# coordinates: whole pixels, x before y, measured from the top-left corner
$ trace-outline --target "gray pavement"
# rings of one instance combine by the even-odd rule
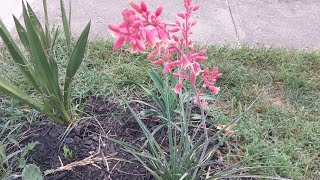
[[[14,20],[13,22],[12,14],[13,14],[18,17],[21,15],[22,11],[22,1],[20,0],[1,0],[0,3],[0,16],[1,20],[5,23],[8,29],[12,29],[14,26]],[[31,3],[35,0],[24,0],[30,3]]]
[[[194,14],[193,18],[199,22],[194,29],[193,39],[204,44],[228,44],[234,46],[241,44],[248,44],[251,46],[259,46],[307,49],[320,49],[320,0],[194,0],[194,4],[200,5],[201,9]],[[75,34],[79,34],[90,19],[92,20],[92,25],[91,38],[109,38],[110,36],[107,27],[107,23],[118,23],[122,20],[121,11],[123,8],[128,7],[128,0],[72,0],[72,29]],[[163,6],[163,19],[175,20],[176,13],[183,10],[183,0],[145,0],[150,9],[154,10],[159,5]],[[48,0],[50,18],[53,23],[61,23],[59,0]],[[39,0],[33,3],[35,10],[43,20],[42,5],[40,0]],[[66,6],[70,2],[66,0]]]

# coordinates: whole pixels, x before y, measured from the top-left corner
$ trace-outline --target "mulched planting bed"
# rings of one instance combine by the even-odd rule
[[[134,145],[142,145],[146,139],[139,126],[132,118],[130,121],[131,114],[128,110],[124,112],[124,107],[120,107],[118,103],[109,100],[103,97],[90,97],[84,104],[84,116],[79,125],[72,130],[61,144],[61,135],[65,132],[66,127],[54,124],[46,120],[42,120],[41,125],[33,125],[28,128],[29,134],[22,142],[22,146],[33,141],[38,141],[40,144],[35,147],[28,155],[27,159],[28,163],[32,163],[40,167],[42,171],[61,168],[67,169],[69,165],[74,166],[69,170],[59,171],[46,176],[45,179],[50,180],[92,180],[113,179],[122,180],[126,179],[130,180],[135,179],[153,179],[151,175],[139,164],[131,154],[126,152],[118,145],[100,136],[105,133],[109,136],[115,139],[124,141]],[[159,120],[153,118],[143,120],[149,128],[159,125]],[[73,151],[73,157],[69,158],[64,157],[63,148],[64,144]],[[163,130],[155,135],[157,140],[162,141],[165,137],[165,132]],[[133,107],[137,111],[144,109],[143,105],[134,102]],[[221,163],[215,167],[218,171],[224,168],[225,164]],[[167,145],[163,144],[164,148]]]

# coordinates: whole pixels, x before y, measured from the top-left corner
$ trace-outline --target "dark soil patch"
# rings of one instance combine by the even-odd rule
[[[71,171],[65,171],[46,176],[46,180],[56,180],[91,179],[95,180],[110,179],[153,179],[151,175],[142,167],[139,164],[132,155],[121,149],[120,146],[101,137],[99,134],[103,134],[102,129],[110,136],[114,138],[135,144],[143,144],[145,140],[144,134],[140,131],[139,125],[130,120],[131,114],[120,107],[117,103],[109,101],[101,97],[90,97],[84,104],[84,117],[80,124],[71,131],[62,144],[61,141],[61,135],[65,132],[66,127],[54,124],[45,120],[40,125],[36,125],[29,127],[30,135],[22,142],[23,146],[32,141],[38,141],[40,144],[36,146],[28,156],[28,163],[32,163],[38,165],[42,171],[59,168],[62,164],[66,165],[76,161],[80,161],[91,155],[98,153],[98,157],[104,156],[108,159],[107,164],[102,162],[96,162],[97,166],[89,165],[76,167]],[[64,157],[63,148],[64,144],[74,153],[72,158]],[[149,126],[157,125],[157,121],[145,120]],[[134,108],[141,111],[143,107],[139,104],[135,104]],[[133,162],[132,163],[123,161],[124,160]]]
[[[37,165],[43,171],[51,169],[56,169],[60,167],[74,162],[78,162],[94,154],[99,158],[106,157],[108,161],[100,161],[90,165],[80,166],[74,168],[70,171],[61,171],[46,176],[45,179],[50,180],[91,180],[114,179],[120,180],[125,179],[131,180],[146,179],[153,179],[151,175],[139,164],[131,154],[126,152],[118,145],[101,137],[100,134],[106,133],[113,138],[127,142],[134,145],[142,145],[146,139],[140,129],[139,125],[134,121],[130,120],[131,114],[117,103],[109,101],[102,97],[90,97],[84,104],[84,116],[80,124],[71,131],[62,144],[61,141],[61,135],[66,129],[66,127],[53,124],[45,120],[40,125],[28,127],[30,134],[27,138],[23,140],[22,145],[26,145],[28,142],[37,141],[40,143],[29,153],[27,161]],[[61,148],[65,145],[74,152],[72,158],[64,157],[63,148]],[[159,120],[155,119],[145,119],[146,125],[151,128],[158,125]],[[163,140],[166,134],[162,131],[155,135],[159,141]],[[132,105],[136,111],[146,108],[137,103]],[[223,164],[216,166],[218,171],[224,168]]]

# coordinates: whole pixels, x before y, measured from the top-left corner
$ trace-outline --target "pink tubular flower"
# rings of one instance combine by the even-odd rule
[[[201,105],[204,107],[208,105],[208,104],[205,100],[201,100]]]
[[[222,75],[222,74],[218,72],[218,68],[216,66],[210,73],[209,68],[207,68],[205,69],[203,75],[202,73],[202,77],[204,81],[204,82],[202,86],[204,88],[208,87],[211,91],[214,94],[218,94],[220,92],[220,88],[219,87],[215,87],[215,85],[216,79],[220,78]]]
[[[122,46],[125,40],[125,37],[121,36],[117,39],[117,40],[114,46],[114,50],[119,50]]]
[[[158,7],[155,13],[155,14],[157,17],[161,15],[162,11],[162,7]]]
[[[165,64],[163,71],[163,74],[165,74],[172,70],[173,68],[177,67],[180,63],[181,62],[177,60],[177,61],[172,62]]]
[[[191,64],[191,63],[188,57],[184,54],[182,54],[182,59],[183,65],[182,63],[183,68],[186,68],[190,66]]]
[[[185,12],[181,12],[177,13],[178,19],[173,23],[163,21],[160,16],[163,10],[162,7],[158,7],[152,14],[143,0],[141,0],[139,5],[130,0],[129,4],[131,5],[132,9],[125,8],[122,12],[123,22],[117,25],[113,24],[107,24],[113,36],[117,38],[117,39],[114,45],[114,50],[118,50],[125,44],[129,45],[129,50],[132,52],[144,52],[149,49],[152,49],[147,58],[147,59],[153,61],[152,64],[157,65],[161,65],[163,68],[162,74],[170,73],[175,77],[179,78],[179,83],[172,89],[177,93],[181,93],[184,80],[188,81],[196,96],[194,99],[194,103],[204,106],[208,103],[199,97],[203,95],[203,91],[207,88],[214,94],[219,93],[220,88],[215,86],[216,81],[222,74],[218,72],[218,68],[216,66],[211,72],[207,66],[203,71],[200,63],[209,59],[205,56],[206,50],[200,50],[198,53],[193,46],[193,42],[189,35],[192,34],[192,27],[198,22],[190,20],[191,14],[199,9],[199,6],[192,5],[192,0],[184,0]],[[197,91],[197,80],[200,76],[203,80],[203,84]]]
[[[164,62],[164,60],[160,59],[159,60],[152,62],[152,64],[157,65],[162,65]]]
[[[133,8],[139,13],[141,14],[142,12],[141,7],[133,2],[133,1],[130,0],[129,3],[132,7]]]
[[[174,93],[180,93],[182,88],[182,82],[180,82],[172,89],[176,92]]]

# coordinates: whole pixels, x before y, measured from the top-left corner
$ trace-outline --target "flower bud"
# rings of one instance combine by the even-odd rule
[[[182,82],[179,82],[172,90],[176,91],[174,92],[176,93],[180,93],[182,88]]]
[[[179,38],[175,35],[173,33],[172,37],[174,40],[174,41],[178,42],[179,40]]]
[[[155,13],[156,16],[160,16],[160,15],[162,12],[162,7],[158,7]]]
[[[198,52],[198,56],[201,56],[205,54],[206,52],[206,50],[204,49]]]
[[[116,25],[111,23],[109,24],[108,25],[109,29],[115,32],[120,32],[120,28]]]
[[[178,13],[177,15],[183,19],[185,19],[185,15],[182,13]]]
[[[136,4],[132,1],[130,0],[129,3],[132,7],[134,9],[139,13],[141,14],[142,12],[140,6]]]
[[[179,27],[175,27],[171,29],[168,31],[174,33],[179,31],[181,29]]]
[[[176,73],[172,73],[173,76],[179,78],[180,76],[180,74]]]
[[[209,58],[202,56],[198,56],[194,59],[197,61],[205,61]]]
[[[198,10],[200,6],[198,5],[194,7],[193,6],[193,11],[197,11]]]
[[[117,40],[114,45],[114,49],[115,51],[119,50],[122,46],[125,40],[125,37],[124,36],[120,36]]]
[[[145,12],[147,11],[147,6],[144,1],[141,1],[140,6],[142,11]]]
[[[160,59],[159,60],[152,62],[152,64],[157,65],[162,65],[164,62],[164,60]]]

